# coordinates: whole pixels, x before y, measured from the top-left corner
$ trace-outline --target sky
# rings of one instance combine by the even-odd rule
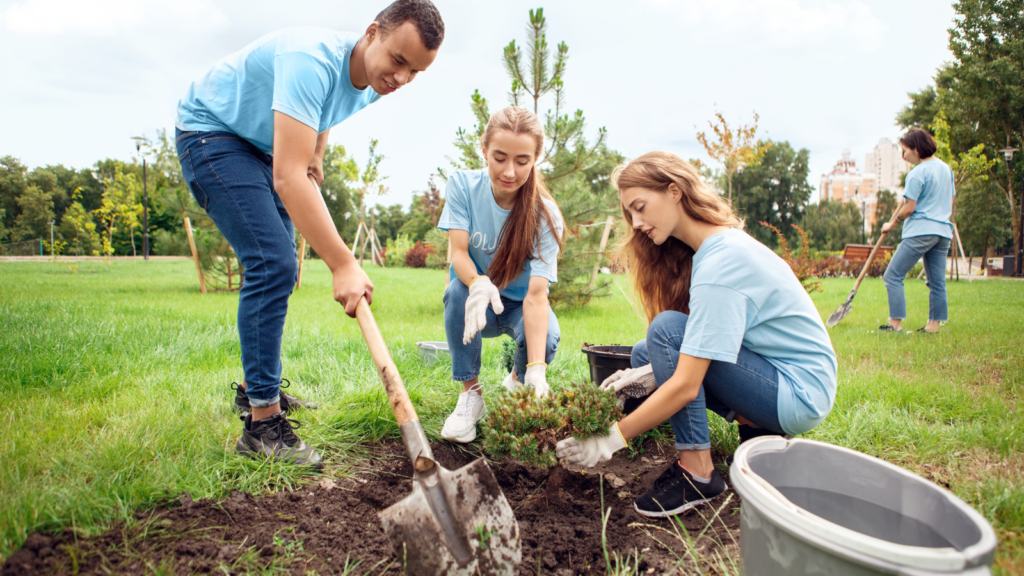
[[[370,138],[378,138],[388,193],[378,203],[407,205],[438,167],[448,167],[457,128],[475,124],[469,104],[475,89],[490,100],[492,111],[505,104],[510,82],[502,65],[502,48],[512,40],[525,44],[529,9],[542,5],[548,22],[548,44],[567,43],[570,49],[565,81],[568,108],[584,110],[591,138],[605,126],[609,146],[630,158],[657,149],[711,162],[695,137],[717,110],[737,125],[751,122],[754,111],[760,116],[759,135],[810,150],[810,185],[814,186],[848,148],[860,166],[879,138],[900,136],[893,117],[908,101],[906,94],[929,85],[937,67],[951,59],[947,37],[955,12],[945,0],[584,0],[518,1],[434,0],[446,24],[446,37],[435,63],[409,84],[330,130],[330,143],[342,145],[362,166]],[[387,1],[299,0],[287,3],[267,0],[0,0],[0,53],[6,54],[0,102],[0,156],[12,155],[30,167],[57,163],[83,169],[106,157],[130,161],[135,151],[131,136],[155,137],[158,128],[173,131],[176,102],[213,63],[266,33],[288,26],[309,25],[362,32]]]

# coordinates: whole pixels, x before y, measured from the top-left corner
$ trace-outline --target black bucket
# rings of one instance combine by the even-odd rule
[[[588,357],[591,379],[595,385],[599,385],[606,379],[617,371],[631,368],[630,357],[631,359],[632,346],[613,345],[594,345],[583,343],[582,352]],[[626,399],[623,411],[628,414],[634,411],[647,397],[633,398]]]

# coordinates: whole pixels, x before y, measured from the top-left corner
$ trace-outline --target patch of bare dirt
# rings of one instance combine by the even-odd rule
[[[33,534],[0,568],[1,575],[42,574],[147,574],[156,571],[178,574],[217,573],[242,574],[271,567],[292,574],[345,572],[346,563],[362,562],[353,573],[398,574],[402,571],[376,513],[405,497],[411,490],[411,468],[399,443],[378,447],[370,471],[351,478],[323,478],[297,491],[276,493],[260,497],[234,492],[222,500],[193,500],[188,494],[154,509],[137,512],[135,521],[91,538],[77,538],[70,529],[58,534]],[[681,558],[691,565],[694,558],[717,555],[739,559],[739,497],[730,491],[679,518],[692,539],[704,530],[715,509],[722,512],[698,541],[689,544],[684,533],[674,534],[674,521],[645,518],[633,510],[632,499],[650,489],[663,470],[675,461],[671,448],[649,442],[643,455],[631,462],[621,455],[589,473],[565,470],[561,482],[561,502],[549,502],[542,489],[549,472],[512,461],[492,462],[493,471],[520,524],[523,558],[518,573],[563,575],[605,572],[605,556],[602,544],[602,484],[604,491],[604,510],[611,509],[607,526],[608,551],[639,559],[640,574],[662,574],[675,571]],[[435,446],[435,457],[445,468],[456,469],[473,461],[478,455],[444,444]]]

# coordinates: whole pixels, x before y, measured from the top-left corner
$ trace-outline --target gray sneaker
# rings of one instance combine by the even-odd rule
[[[313,448],[308,446],[295,434],[294,429],[302,427],[300,422],[286,418],[284,412],[275,414],[269,418],[253,423],[251,414],[244,416],[243,432],[236,444],[236,449],[239,453],[253,457],[271,457],[278,461],[287,462],[302,466],[309,466],[319,471],[323,469],[324,465],[321,457]]]
[[[314,410],[318,408],[317,404],[300,399],[283,391],[284,388],[288,388],[291,384],[289,380],[283,378],[280,386],[281,390],[279,393],[280,401],[280,409],[286,412],[293,409],[305,409]],[[232,382],[231,387],[236,393],[234,401],[234,408],[244,414],[251,413],[251,406],[244,388],[236,382]]]

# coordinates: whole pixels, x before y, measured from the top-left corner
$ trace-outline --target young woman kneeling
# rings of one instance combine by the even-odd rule
[[[522,107],[509,107],[492,114],[482,138],[482,151],[487,163],[487,170],[454,172],[447,181],[446,202],[438,227],[448,231],[452,250],[450,282],[444,295],[445,330],[452,360],[452,378],[464,386],[454,411],[445,423],[440,436],[454,442],[467,443],[476,439],[476,423],[487,414],[478,379],[481,363],[482,337],[492,338],[507,334],[516,340],[515,366],[503,384],[510,388],[524,383],[540,395],[547,395],[546,366],[554,359],[560,336],[559,325],[547,299],[549,282],[557,282],[557,256],[560,250],[563,225],[557,205],[545,187],[536,163],[544,145],[544,132],[536,115]]]
[[[602,385],[621,394],[641,386],[652,394],[638,409],[611,427],[608,435],[583,441],[570,438],[557,443],[556,454],[570,464],[588,467],[609,459],[631,439],[669,419],[674,430],[679,459],[664,472],[651,490],[635,501],[635,509],[644,516],[659,517],[681,513],[722,493],[727,487],[712,463],[707,409],[741,425],[741,439],[764,434],[796,435],[807,431],[821,423],[832,408],[836,387],[837,363],[829,336],[812,301],[787,264],[771,250],[747,234],[727,203],[704,184],[695,168],[672,153],[651,152],[616,169],[613,177],[631,233],[622,246],[635,292],[649,322],[647,337],[633,348],[632,369],[614,373]]]

